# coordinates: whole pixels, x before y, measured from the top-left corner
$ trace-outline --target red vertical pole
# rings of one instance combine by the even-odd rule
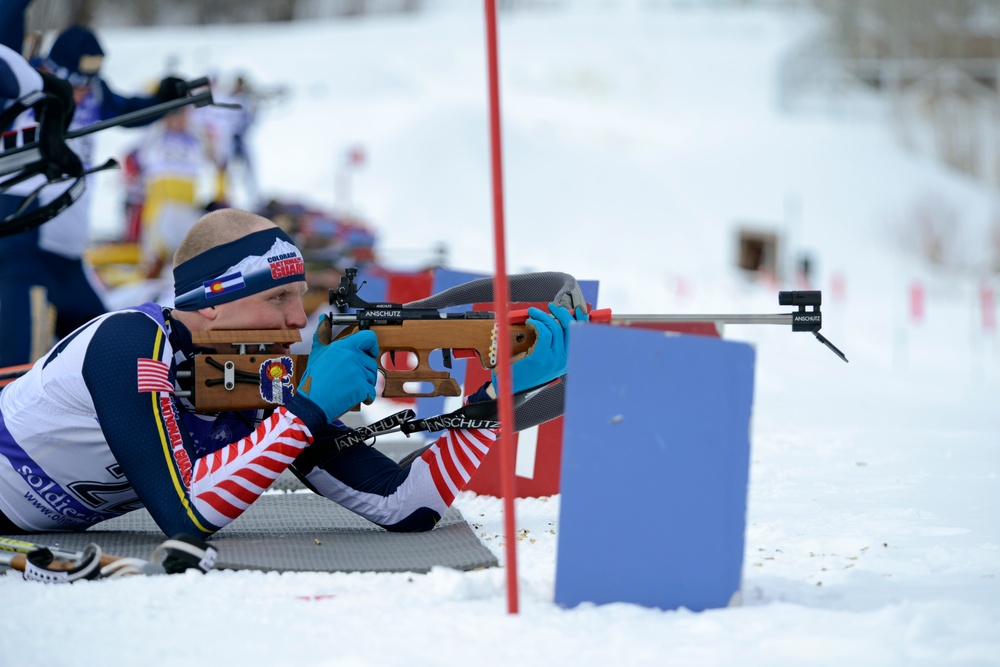
[[[491,148],[492,162],[492,185],[494,224],[495,275],[494,282],[494,306],[496,322],[503,327],[509,319],[510,301],[506,268],[502,165],[497,36],[496,0],[485,0]],[[499,438],[496,444],[500,449],[505,532],[506,575],[508,599],[508,614],[518,614],[518,593],[514,499],[514,478],[515,460],[513,446],[513,415],[511,353],[509,336],[498,335],[498,361],[497,365],[499,414],[501,426]]]
[[[925,290],[923,284],[916,279],[911,283],[910,290],[910,317],[913,324],[919,324],[923,321],[925,312]]]
[[[987,333],[992,333],[995,329],[996,325],[994,292],[992,286],[989,282],[983,281],[980,286],[980,297],[982,320],[983,330]]]

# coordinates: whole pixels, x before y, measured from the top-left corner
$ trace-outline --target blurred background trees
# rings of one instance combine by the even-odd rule
[[[74,23],[80,23],[102,27],[115,26],[177,25],[282,21],[321,17],[349,17],[375,13],[412,12],[422,9],[425,0],[173,0],[167,3],[156,0],[35,0],[29,8],[28,29],[45,31]]]
[[[964,174],[1000,188],[1000,0],[499,0],[500,9],[510,12],[559,7],[623,7],[639,12],[666,9],[701,9],[733,6],[816,13],[820,27],[787,55],[778,77],[778,101],[786,110],[844,114],[886,113],[900,141],[909,149],[934,157]],[[92,26],[177,25],[258,22],[327,18],[349,18],[388,13],[415,13],[433,7],[482,2],[478,0],[171,0],[33,0],[28,11],[28,30],[49,34],[75,22]]]
[[[739,7],[791,12],[814,19],[815,29],[786,53],[776,77],[776,103],[788,113],[866,117],[885,121],[905,149],[937,161],[964,177],[1000,190],[1000,0],[498,0],[500,9],[508,13],[559,8],[624,8],[635,13]],[[74,22],[96,27],[264,22],[315,19],[351,19],[375,14],[412,13],[443,7],[479,3],[483,0],[170,0],[33,0],[28,12],[28,29],[50,34]],[[1000,258],[1000,212],[997,213],[993,242]]]
[[[817,0],[813,4],[819,11],[821,27],[785,56],[779,75],[779,103],[787,110],[854,115],[875,114],[887,116],[899,140],[910,150],[935,158],[972,179],[1000,188],[1000,0]]]

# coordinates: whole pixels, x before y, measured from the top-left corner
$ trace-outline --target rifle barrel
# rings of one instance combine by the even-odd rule
[[[632,323],[679,323],[712,322],[720,324],[758,324],[791,325],[794,317],[790,312],[780,314],[651,314],[618,314],[612,315],[610,324],[617,325],[626,325]],[[348,324],[357,322],[357,316],[349,314],[333,314],[328,317],[332,324]]]
[[[112,127],[123,125],[166,113],[175,109],[188,105],[203,106],[212,102],[212,94],[210,90],[192,96],[179,98],[118,116],[66,133],[66,138],[71,139],[86,135]]]
[[[41,152],[36,143],[29,145],[29,146],[0,153],[0,157],[5,158],[0,161],[0,176],[20,171],[24,168],[41,160]]]
[[[91,134],[106,129],[148,119],[188,105],[203,106],[213,103],[213,93],[209,90],[194,95],[183,97],[124,114],[66,133],[66,139],[72,139]],[[41,159],[38,140],[27,144],[0,152],[0,175],[16,171]],[[199,79],[191,83],[197,84],[204,79]],[[14,157],[22,153],[20,159]]]
[[[677,314],[616,314],[612,316],[611,323],[617,325],[626,325],[630,323],[675,323],[712,322],[720,324],[765,324],[788,325],[792,324],[792,313],[767,315],[763,314],[691,314],[687,315]]]

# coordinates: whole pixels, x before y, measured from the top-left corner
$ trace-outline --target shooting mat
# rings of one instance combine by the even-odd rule
[[[297,493],[269,493],[262,496],[240,517],[214,535],[209,542],[219,550],[217,569],[276,571],[425,572],[436,566],[465,570],[497,566],[497,558],[481,543],[457,508],[451,508],[433,530],[421,533],[392,533],[311,492]],[[93,541],[105,552],[119,556],[149,559],[154,548],[166,539],[145,510],[139,510],[102,523],[83,533],[46,533],[9,537],[76,551]]]

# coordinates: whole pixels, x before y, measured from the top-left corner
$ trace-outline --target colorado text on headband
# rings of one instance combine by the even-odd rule
[[[173,305],[177,310],[191,311],[226,303],[288,283],[305,280],[304,258],[289,237],[279,228],[275,227],[253,233],[228,243],[210,249],[174,267],[175,300]]]

